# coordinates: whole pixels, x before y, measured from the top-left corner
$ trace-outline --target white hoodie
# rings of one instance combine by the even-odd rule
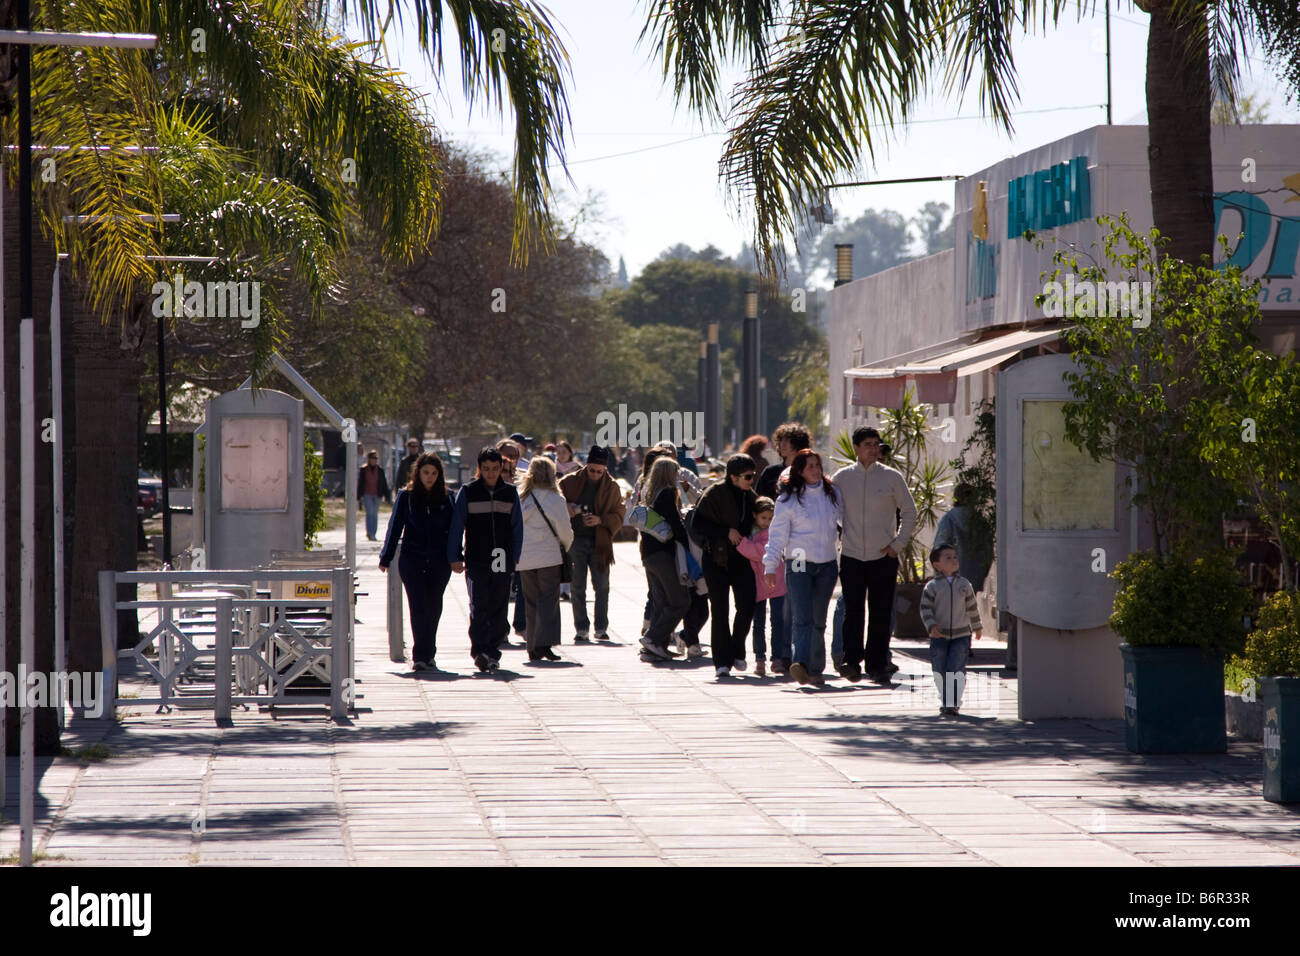
[[[571,547],[573,540],[573,531],[565,500],[559,492],[538,488],[520,498],[524,528],[521,556],[516,568],[520,571],[537,569],[559,565],[561,561],[559,545],[538,508],[537,501],[541,505],[564,546]]]
[[[777,498],[763,561],[765,572],[774,573],[783,560],[801,556],[806,563],[825,563],[837,560],[837,527],[842,518],[843,494],[837,493],[834,504],[826,494],[824,481],[817,484],[805,486],[802,502],[792,493],[784,493]]]

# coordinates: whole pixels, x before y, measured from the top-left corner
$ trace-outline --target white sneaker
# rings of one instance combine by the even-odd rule
[[[730,668],[726,667],[716,667],[716,677],[721,678],[730,677]]]
[[[686,654],[689,659],[695,659],[704,656],[703,648],[701,644],[697,643],[687,647]]]
[[[651,619],[647,618],[643,618],[643,622],[641,630],[641,635],[644,636],[648,631],[651,625]]]
[[[747,661],[744,659],[737,659],[733,661],[733,668],[740,672],[744,672],[747,668]]]

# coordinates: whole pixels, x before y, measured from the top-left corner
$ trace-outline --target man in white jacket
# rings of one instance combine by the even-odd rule
[[[890,611],[893,605],[899,563],[898,556],[906,547],[917,525],[916,505],[901,473],[879,461],[881,439],[875,428],[857,427],[852,436],[857,462],[838,471],[832,479],[843,496],[843,514],[840,575],[845,607],[842,674],[850,680],[859,680],[863,671],[876,683],[889,684]],[[866,636],[864,667],[864,624]]]

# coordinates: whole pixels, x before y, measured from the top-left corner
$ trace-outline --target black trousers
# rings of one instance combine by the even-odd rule
[[[751,627],[756,597],[756,583],[753,569],[748,559],[733,551],[725,567],[717,565],[709,554],[705,556],[704,567],[710,607],[712,656],[716,666],[730,667],[733,661],[746,659],[746,641]],[[735,613],[733,620],[728,612],[728,592],[734,596]]]
[[[403,553],[398,558],[398,570],[407,596],[413,639],[413,661],[432,661],[437,653],[436,637],[442,611],[444,593],[451,574],[450,564],[445,558],[432,560],[410,557]]]
[[[470,616],[469,629],[471,658],[482,653],[497,661],[502,657],[498,645],[509,632],[508,614],[510,593],[513,571],[493,571],[491,562],[466,562],[467,585],[470,602]]]
[[[862,665],[867,672],[880,671],[888,665],[891,626],[890,622],[899,565],[898,558],[885,556],[871,561],[863,561],[844,555],[841,559],[840,575],[845,605],[843,640],[844,663],[848,665]],[[864,623],[866,632],[866,643],[864,656]]]

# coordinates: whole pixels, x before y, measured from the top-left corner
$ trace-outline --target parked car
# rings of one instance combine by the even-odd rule
[[[137,506],[137,513],[146,518],[152,517],[161,511],[162,503],[162,482],[160,477],[141,470],[138,475]]]

